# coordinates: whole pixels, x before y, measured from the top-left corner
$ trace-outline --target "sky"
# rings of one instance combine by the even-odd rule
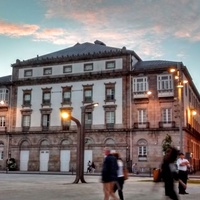
[[[12,74],[12,69],[11,64],[15,63],[17,59],[21,60],[25,60],[67,48],[79,43],[89,42],[93,43],[96,39],[103,42],[108,46],[120,48],[125,47],[136,52],[142,60],[163,60],[183,62],[189,71],[198,90],[200,93],[200,0],[0,0],[0,77]]]

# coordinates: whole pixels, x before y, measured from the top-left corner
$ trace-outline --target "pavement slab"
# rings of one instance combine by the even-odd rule
[[[85,176],[86,183],[72,184],[76,177],[73,175],[62,175],[40,174],[11,174],[0,174],[0,200],[65,200],[103,200],[103,195],[102,184],[100,181],[100,176],[96,175],[89,175]],[[154,183],[153,178],[149,177],[129,177],[129,179],[125,181],[124,192],[125,200],[157,200],[166,199],[164,196],[164,192],[163,183]],[[189,195],[184,195],[180,196],[180,200],[199,200],[200,194],[199,184],[188,184],[187,192],[189,192]],[[176,188],[178,187],[176,183]]]

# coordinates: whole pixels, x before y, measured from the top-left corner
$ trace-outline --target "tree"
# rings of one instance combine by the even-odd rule
[[[167,149],[171,146],[172,142],[172,139],[170,135],[168,134],[167,134],[163,142],[162,147],[163,152],[165,153]]]

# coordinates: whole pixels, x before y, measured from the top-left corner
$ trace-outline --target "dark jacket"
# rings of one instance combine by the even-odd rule
[[[164,182],[165,191],[165,195],[170,197],[170,198],[174,200],[178,200],[178,197],[174,189],[174,180],[178,180],[178,175],[176,171],[175,170],[175,164],[173,163],[169,163],[171,162],[164,161],[162,165],[162,178]]]
[[[102,171],[102,182],[112,182],[117,180],[117,172],[118,168],[117,159],[111,154],[109,154],[104,160]]]

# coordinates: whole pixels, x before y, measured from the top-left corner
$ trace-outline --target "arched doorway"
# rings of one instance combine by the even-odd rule
[[[29,142],[25,140],[25,141],[22,142],[20,148],[21,149],[20,152],[20,171],[26,171],[28,170],[29,154]]]
[[[40,149],[40,171],[48,171],[49,157],[49,152],[50,154],[49,149],[49,144],[48,140],[44,140],[41,142]]]
[[[63,172],[69,172],[70,170],[70,150],[67,149],[67,147],[73,142],[69,139],[64,139],[61,144],[62,150],[61,148],[60,155],[60,171]]]

